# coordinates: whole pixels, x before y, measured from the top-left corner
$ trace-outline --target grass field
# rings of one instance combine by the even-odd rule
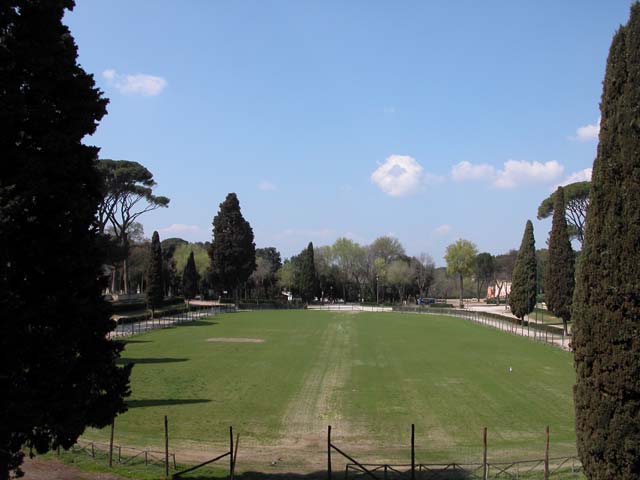
[[[407,461],[410,424],[415,422],[418,461],[426,463],[441,461],[475,461],[481,459],[481,433],[484,426],[489,428],[489,459],[542,458],[545,426],[551,426],[552,455],[564,456],[575,452],[572,386],[575,380],[570,353],[457,318],[393,313],[350,313],[306,311],[265,311],[221,315],[171,329],[153,331],[133,338],[126,344],[125,361],[134,361],[130,410],[116,420],[116,442],[129,445],[162,447],[164,414],[169,416],[171,445],[183,461],[201,459],[224,448],[230,424],[241,434],[239,463],[259,467],[275,462],[290,470],[322,466],[327,424],[333,425],[335,442],[365,461]],[[264,340],[260,343],[233,343],[207,342],[211,338],[246,338]],[[86,438],[104,440],[108,435],[108,431],[87,431]]]

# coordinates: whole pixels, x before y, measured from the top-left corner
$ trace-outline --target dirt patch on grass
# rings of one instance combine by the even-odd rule
[[[25,474],[23,480],[124,480],[124,477],[108,473],[92,472],[85,472],[74,466],[68,465],[58,460],[41,458],[36,457],[30,460],[27,456],[24,463],[21,467]]]
[[[264,343],[265,341],[264,339],[252,338],[236,338],[220,337],[215,338],[209,338],[206,340],[207,342],[230,343]]]
[[[327,327],[319,341],[321,346],[311,367],[306,374],[298,391],[288,404],[283,420],[282,437],[276,442],[279,453],[279,463],[286,464],[293,472],[300,464],[316,468],[321,467],[324,457],[317,454],[325,448],[327,425],[332,425],[341,441],[349,443],[352,448],[354,444],[368,448],[370,443],[364,433],[347,418],[343,416],[346,386],[350,375],[351,367],[349,354],[355,332],[355,326],[352,319],[341,316]]]

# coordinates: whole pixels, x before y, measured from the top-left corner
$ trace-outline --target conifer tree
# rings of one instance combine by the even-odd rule
[[[593,170],[584,244],[579,260],[573,312],[573,336],[574,358],[577,374],[574,396],[578,450],[587,478],[597,480],[628,480],[640,478],[640,326],[640,154],[640,118],[638,108],[640,104],[640,4],[636,3],[631,8],[630,21],[618,30],[613,39],[608,58],[600,106],[601,122],[598,150]]]
[[[235,193],[229,193],[224,201],[220,204],[218,213],[213,220],[213,240],[208,253],[210,257],[213,276],[219,288],[234,292],[234,296],[237,300],[239,288],[245,283],[256,268],[254,235],[251,226],[242,215],[239,202]]]
[[[163,269],[163,263],[162,250],[158,232],[154,230],[151,243],[151,252],[149,258],[149,263],[147,269],[147,288],[146,293],[147,305],[152,311],[152,317],[155,312],[155,309],[161,306],[164,298]]]
[[[297,270],[297,285],[299,293],[305,303],[312,302],[316,295],[318,290],[318,281],[316,273],[314,257],[314,250],[312,242],[310,242],[305,250],[304,249],[297,258],[298,269]]]
[[[544,280],[545,294],[545,300],[548,308],[552,313],[563,321],[564,333],[567,334],[567,324],[571,317],[571,309],[575,283],[575,260],[573,250],[571,246],[565,213],[564,188],[559,186],[554,196],[554,209],[552,227],[549,242],[547,267]]]
[[[95,213],[101,199],[100,178],[95,167],[99,148],[81,142],[95,132],[98,123],[105,114],[108,101],[95,86],[93,78],[77,64],[77,49],[69,30],[62,22],[65,11],[74,8],[71,0],[7,0],[0,3],[0,378],[0,480],[8,479],[10,470],[16,472],[23,458],[23,448],[39,454],[58,447],[70,448],[87,426],[104,427],[119,413],[125,411],[130,367],[119,367],[115,364],[123,345],[107,338],[116,325],[110,319],[110,309],[100,294],[104,284],[103,257],[93,225]]]
[[[511,291],[509,295],[509,305],[513,314],[522,321],[524,317],[534,310],[536,302],[536,285],[537,267],[535,247],[535,242],[532,222],[528,219],[524,233],[520,248],[517,255],[512,277],[512,284]]]
[[[193,250],[189,256],[184,269],[183,274],[183,291],[184,297],[188,300],[194,298],[197,293],[198,289],[198,274],[195,263],[194,255]]]

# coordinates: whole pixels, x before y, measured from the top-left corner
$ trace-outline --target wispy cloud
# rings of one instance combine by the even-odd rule
[[[584,142],[588,141],[597,140],[599,135],[600,127],[600,119],[598,119],[598,122],[594,124],[588,124],[577,128],[574,136],[569,137],[570,139]]]
[[[266,180],[262,180],[258,185],[258,188],[263,191],[273,191],[277,190],[277,189],[276,185]]]
[[[370,176],[372,182],[378,186],[383,192],[391,196],[397,197],[409,195],[415,193],[423,186],[427,184],[433,184],[441,182],[443,178],[439,176],[425,171],[423,167],[411,156],[397,155],[390,155]]]
[[[281,232],[273,236],[277,240],[292,239],[299,238],[311,240],[318,239],[320,240],[329,238],[335,235],[335,231],[329,228],[311,229],[301,229],[289,228],[291,229],[286,229]]]
[[[383,113],[390,115],[395,114],[396,112],[396,107],[394,106],[385,106],[383,109]]]
[[[496,175],[496,171],[493,166],[486,164],[477,164],[475,165],[467,161],[462,161],[452,167],[451,174],[453,181],[469,181],[492,180]]]
[[[106,69],[102,74],[107,81],[109,85],[113,87],[121,93],[132,95],[138,94],[144,96],[157,96],[165,89],[168,83],[164,78],[157,76],[139,73],[135,74],[122,74],[113,69]]]
[[[446,235],[450,233],[452,229],[452,226],[448,224],[444,224],[439,226],[434,229],[435,233],[442,236]]]
[[[190,234],[192,235],[204,233],[204,231],[201,227],[197,225],[179,224],[172,224],[167,227],[162,228],[158,230],[159,233],[173,235]]]

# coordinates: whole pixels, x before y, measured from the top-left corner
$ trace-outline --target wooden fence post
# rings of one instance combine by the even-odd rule
[[[230,455],[230,480],[233,480],[234,474],[234,448],[233,431],[233,427],[231,426],[229,427]]]
[[[411,426],[411,480],[415,480],[415,426],[413,423]]]
[[[109,467],[112,468],[113,450],[114,435],[114,431],[115,419],[112,421],[110,433],[109,452]]]
[[[332,480],[332,475],[331,454],[331,427],[329,424],[328,428],[327,441],[327,466],[328,480]]]
[[[487,452],[487,427],[484,427],[483,432],[483,480],[487,480],[488,479],[488,475]]]
[[[236,436],[235,444],[235,448],[233,456],[234,466],[234,476],[235,474],[235,467],[237,460],[237,456],[239,441],[239,433],[237,433]]]
[[[164,420],[165,434],[165,477],[168,478],[169,476],[169,447],[168,424],[168,418],[165,414]]]
[[[546,437],[544,465],[544,480],[548,480],[549,478],[549,436],[550,438],[549,431],[549,426],[547,426],[546,429]]]

